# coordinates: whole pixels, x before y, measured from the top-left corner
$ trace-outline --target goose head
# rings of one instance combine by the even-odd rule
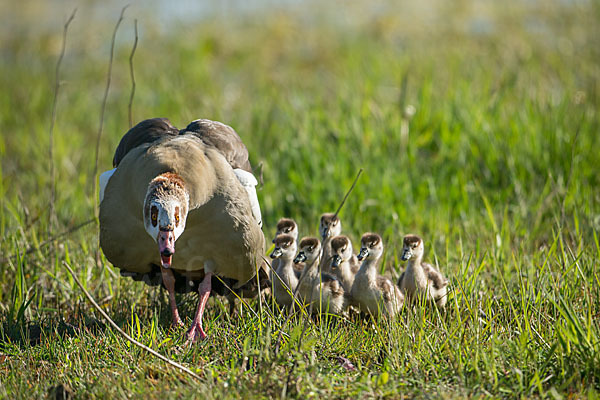
[[[279,258],[287,260],[292,260],[296,254],[297,246],[296,241],[292,235],[284,234],[278,236],[274,239],[275,247],[270,256],[273,259]]]
[[[299,263],[304,262],[308,265],[313,264],[316,259],[320,256],[321,250],[321,246],[319,240],[315,237],[304,237],[300,242],[300,249],[297,255],[294,260],[295,263]]]
[[[336,236],[341,234],[341,222],[338,216],[332,213],[324,213],[321,217],[320,221],[319,230],[322,240],[327,239],[325,238]]]
[[[293,219],[287,218],[281,218],[277,224],[277,230],[275,236],[275,238],[283,234],[288,234],[293,236],[296,241],[298,238],[298,228],[296,223]],[[273,239],[273,243],[275,243],[275,239]]]
[[[189,204],[189,196],[185,188],[183,180],[177,175],[173,173],[165,173],[158,176],[151,181],[148,187],[144,203],[144,224],[146,232],[157,242],[161,260],[161,265],[165,268],[170,268],[173,254],[175,253],[175,242],[183,232],[185,227]]]
[[[368,260],[377,260],[381,255],[383,251],[383,245],[381,236],[375,233],[365,233],[361,239],[361,248],[359,253],[357,257],[359,261]]]
[[[339,267],[341,263],[347,261],[352,258],[353,252],[352,244],[350,240],[347,236],[340,235],[335,237],[331,240],[332,256],[331,267],[335,268]]]
[[[422,239],[418,236],[413,234],[409,234],[404,237],[403,242],[403,246],[401,258],[404,262],[411,259],[416,259],[422,257],[424,251],[424,247]]]

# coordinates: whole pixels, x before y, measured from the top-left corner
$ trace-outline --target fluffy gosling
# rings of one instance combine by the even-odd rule
[[[322,250],[323,254],[319,266],[322,272],[330,272],[332,252],[330,243],[333,237],[340,235],[342,228],[340,219],[334,213],[324,213],[321,217],[319,227],[319,232],[321,236],[322,244]]]
[[[321,248],[318,238],[310,237],[301,239],[299,252],[294,262],[305,262],[306,266],[300,279],[298,285],[298,296],[304,303],[308,305],[312,302],[312,309],[313,313],[319,313],[323,311],[338,315],[344,311],[346,304],[343,287],[339,281],[333,276],[326,273],[320,273],[318,267]]]
[[[293,294],[298,282],[298,274],[293,267],[293,260],[297,250],[296,242],[292,235],[283,234],[275,237],[275,247],[270,256],[273,260],[279,260],[277,268],[272,279],[273,289],[273,294],[278,304],[284,307],[288,307],[292,305],[294,301]]]
[[[346,292],[350,293],[356,274],[360,268],[360,264],[357,258],[353,253],[352,243],[348,237],[343,235],[339,235],[332,238],[331,243],[332,257],[330,267],[333,274],[335,274],[342,284]]]
[[[355,277],[351,292],[352,299],[358,304],[361,311],[376,316],[383,314],[390,317],[393,317],[400,312],[404,302],[404,297],[399,288],[395,285],[387,278],[377,274],[377,264],[383,252],[383,245],[381,237],[377,234],[373,233],[365,233],[361,239],[361,248],[357,259],[362,262],[361,266]]]
[[[406,297],[412,302],[418,301],[421,296],[425,296],[426,301],[434,301],[438,307],[443,308],[447,301],[447,290],[448,280],[431,264],[422,262],[424,251],[423,241],[419,236],[410,234],[405,236],[403,242],[403,248],[401,258],[404,261],[408,261],[406,268],[399,278],[398,285]]]

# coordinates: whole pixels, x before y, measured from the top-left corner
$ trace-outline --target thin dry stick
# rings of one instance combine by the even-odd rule
[[[164,356],[152,349],[132,338],[119,327],[97,303],[90,294],[83,286],[67,262],[63,261],[62,263],[69,272],[77,284],[94,307],[105,319],[111,326],[130,342],[172,366],[188,374],[194,378],[200,380],[201,377],[186,367]]]
[[[107,77],[107,81],[104,95],[101,107],[99,126],[97,137],[95,153],[95,164],[93,177],[94,181],[94,191],[93,195],[94,199],[94,212],[97,216],[98,208],[98,173],[99,151],[100,143],[103,130],[104,117],[111,81],[112,69],[116,36],[118,29],[123,19],[124,13],[129,6],[128,4],[122,8],[120,16],[117,22],[112,36],[110,53]]]
[[[64,25],[61,51],[56,65],[55,76],[54,96],[51,114],[51,120],[49,130],[49,152],[50,168],[51,184],[50,205],[48,221],[48,229],[49,235],[52,235],[53,226],[56,221],[55,209],[56,185],[56,177],[54,161],[54,129],[56,117],[57,104],[60,86],[60,69],[65,53],[68,28],[75,16],[77,9],[76,7]]]
[[[134,22],[135,39],[129,59],[130,73],[132,84],[131,92],[128,106],[129,122],[130,129],[133,125],[133,113],[132,109],[136,86],[133,63],[133,59],[137,46],[138,40],[138,36],[137,19],[135,19]]]

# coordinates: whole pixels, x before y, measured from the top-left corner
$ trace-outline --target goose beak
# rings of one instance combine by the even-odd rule
[[[276,247],[270,255],[271,258],[273,259],[281,257],[282,253],[283,254],[282,250],[278,247]]]
[[[175,251],[174,245],[175,243],[175,238],[173,230],[160,230],[157,240],[159,250],[161,257],[161,263],[164,268],[171,268],[172,256]]]
[[[341,262],[341,257],[338,255],[334,255],[332,259],[331,266],[331,267],[335,268],[339,267],[339,266]]]
[[[361,248],[361,249],[358,255],[357,254],[357,259],[360,261],[364,260],[368,255],[369,253],[367,248]]]
[[[296,257],[295,256],[294,263],[299,264],[297,263],[305,262],[307,258],[304,252],[305,251],[301,251]]]
[[[408,260],[412,257],[412,253],[409,249],[405,249],[403,252],[401,257],[402,261],[406,261]]]

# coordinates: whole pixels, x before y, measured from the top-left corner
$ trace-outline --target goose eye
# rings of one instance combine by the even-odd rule
[[[157,209],[154,205],[151,210],[151,218],[152,224],[155,228],[157,224],[158,209],[157,211]]]
[[[418,246],[417,245],[416,243],[412,245],[413,250],[414,249]]]

